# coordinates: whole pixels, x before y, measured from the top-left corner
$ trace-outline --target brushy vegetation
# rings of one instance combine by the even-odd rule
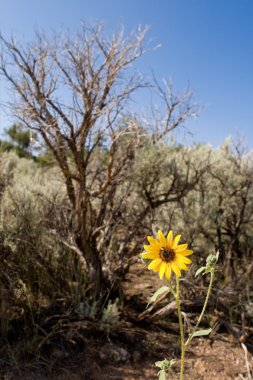
[[[115,200],[117,208],[107,241],[103,249],[103,265],[120,287],[129,269],[131,264],[137,261],[143,240],[150,229],[165,228],[172,226],[177,231],[184,231],[183,239],[189,241],[194,251],[194,258],[196,266],[203,263],[210,251],[220,249],[221,267],[218,289],[229,286],[234,292],[230,301],[230,314],[236,323],[243,312],[250,325],[252,317],[250,298],[252,294],[251,282],[253,268],[252,263],[253,219],[252,158],[251,154],[243,154],[228,141],[224,145],[216,149],[202,145],[190,147],[160,145],[155,147],[147,147],[138,153],[134,165],[125,176],[125,180],[119,183]],[[69,313],[68,318],[99,320],[107,331],[114,327],[109,322],[115,321],[115,327],[119,320],[119,312],[112,294],[108,293],[108,300],[113,299],[102,308],[94,302],[90,304],[86,295],[88,283],[85,263],[81,262],[69,234],[69,217],[70,209],[63,178],[57,166],[43,167],[32,159],[20,158],[13,152],[1,153],[0,165],[1,177],[1,224],[0,228],[1,244],[1,329],[2,363],[7,351],[10,357],[15,356],[15,361],[41,350],[48,342],[48,335],[58,333],[57,317],[54,321],[54,313]],[[148,204],[149,208],[136,230],[136,218],[146,210]],[[152,199],[162,202],[160,207],[152,208]],[[132,232],[132,238],[126,247],[125,241]],[[44,322],[52,315],[52,323]],[[98,201],[94,206],[99,211],[100,205]],[[125,300],[121,288],[121,303]],[[191,282],[191,272],[187,278]],[[107,155],[103,150],[100,155]],[[161,201],[166,197],[167,203]],[[241,303],[237,304],[240,296]]]

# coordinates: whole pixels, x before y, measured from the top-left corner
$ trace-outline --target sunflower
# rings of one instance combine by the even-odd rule
[[[187,264],[191,264],[192,261],[187,257],[193,253],[193,251],[188,249],[187,250],[188,244],[178,244],[181,237],[181,235],[177,235],[173,240],[173,235],[172,231],[169,232],[166,238],[160,229],[158,232],[158,240],[150,236],[147,237],[148,242],[149,240],[150,245],[144,245],[145,252],[141,253],[142,258],[152,260],[148,265],[148,269],[158,272],[161,280],[165,274],[166,279],[170,281],[171,275],[171,270],[173,270],[177,277],[181,277],[181,270],[188,270]]]

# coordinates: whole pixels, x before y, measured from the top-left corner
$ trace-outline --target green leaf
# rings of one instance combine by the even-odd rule
[[[159,380],[166,380],[166,374],[165,370],[160,370],[162,371],[159,371],[158,375],[159,373]]]
[[[157,361],[156,363],[155,361],[155,366],[157,366],[159,368],[163,368],[164,362],[165,361]]]
[[[206,329],[195,331],[191,336],[191,338],[201,336],[209,335],[211,333],[212,329],[213,328],[208,328],[210,329]]]
[[[160,368],[165,371],[171,368],[176,362],[176,360],[174,359],[169,360],[165,359],[163,361],[159,361],[155,362],[155,366],[159,367]]]
[[[213,272],[214,272],[216,263],[217,263],[219,256],[219,251],[217,251],[216,255],[211,254],[209,255],[208,256],[206,260],[206,266],[204,267],[199,268],[196,272],[195,277],[197,277],[200,273],[205,272],[202,274],[207,274]]]
[[[148,304],[147,307],[152,303],[156,302],[164,293],[168,293],[170,291],[169,287],[165,286],[163,286],[157,290],[150,299]]]
[[[216,252],[216,255],[212,254],[208,255],[207,259],[206,260],[206,267],[214,268],[215,264],[216,265],[219,254],[218,256]]]
[[[195,274],[195,277],[199,276],[198,275],[206,270],[206,267],[202,267],[198,269]]]
[[[212,272],[213,271],[213,267],[211,266],[206,266],[205,271],[204,273],[207,274]]]

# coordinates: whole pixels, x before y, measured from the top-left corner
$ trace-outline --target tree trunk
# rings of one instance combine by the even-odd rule
[[[119,297],[121,289],[115,278],[110,278],[104,270],[103,272],[102,263],[102,257],[101,253],[97,248],[96,237],[91,233],[90,228],[91,220],[90,215],[93,211],[86,196],[85,170],[82,175],[83,181],[76,186],[71,188],[75,192],[73,197],[72,208],[72,232],[77,246],[87,265],[88,279],[87,293],[86,294],[88,298],[92,301],[98,302],[98,304],[104,306],[109,297],[115,298]]]
[[[237,243],[235,239],[233,237],[228,250],[226,258],[225,274],[226,278],[233,280],[231,281],[236,281],[237,279],[235,267],[235,263],[237,251]]]
[[[84,234],[76,239],[76,243],[83,254],[87,264],[88,268],[89,281],[88,288],[88,295],[95,301],[99,301],[103,298],[104,288],[104,281],[102,269],[102,265],[99,253],[94,243],[86,239]],[[103,293],[102,291],[103,288]]]

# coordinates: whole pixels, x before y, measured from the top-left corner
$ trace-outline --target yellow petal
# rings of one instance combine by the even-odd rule
[[[194,253],[193,252],[192,250],[186,250],[178,252],[179,254],[184,256],[188,256]]]
[[[181,245],[177,245],[174,249],[175,249],[175,252],[179,252],[183,250],[186,250],[188,246],[188,244],[179,244]]]
[[[155,259],[149,264],[148,269],[150,270],[154,270],[155,272],[155,269],[159,267],[162,262],[162,260],[160,259]]]
[[[169,265],[166,266],[165,275],[166,279],[169,281],[171,277],[171,269]]]
[[[164,235],[160,229],[158,232],[158,238],[161,243],[162,246],[166,248],[167,246],[167,241]]]
[[[171,230],[170,230],[167,236],[167,242],[168,248],[171,248],[172,246],[173,238],[173,234]]]
[[[146,259],[153,259],[151,260],[159,258],[159,255],[155,253],[151,252],[153,253],[150,252],[146,253],[148,252],[145,252],[141,253],[141,256]]]
[[[162,262],[160,267],[159,276],[160,274],[160,279],[162,279],[164,275],[166,268],[167,264],[164,262]]]
[[[159,253],[159,249],[156,247],[149,245],[144,245],[144,249],[149,252],[154,253]]]
[[[180,254],[177,254],[177,260],[179,260],[186,264],[191,264],[192,262],[190,259]]]
[[[150,245],[156,247],[158,249],[162,248],[161,247],[161,243],[159,242],[151,236],[147,236],[147,240],[149,241]]]
[[[154,272],[159,272],[160,268],[160,265],[159,265],[154,268],[153,269]]]
[[[172,262],[171,265],[172,270],[174,271],[177,277],[180,277],[181,275],[180,269],[179,269],[178,265],[174,262]]]
[[[188,271],[188,268],[182,260],[179,259],[176,261],[179,268],[183,270]]]
[[[173,245],[172,246],[173,249],[177,246],[179,241],[181,237],[181,235],[177,235],[173,241]]]

